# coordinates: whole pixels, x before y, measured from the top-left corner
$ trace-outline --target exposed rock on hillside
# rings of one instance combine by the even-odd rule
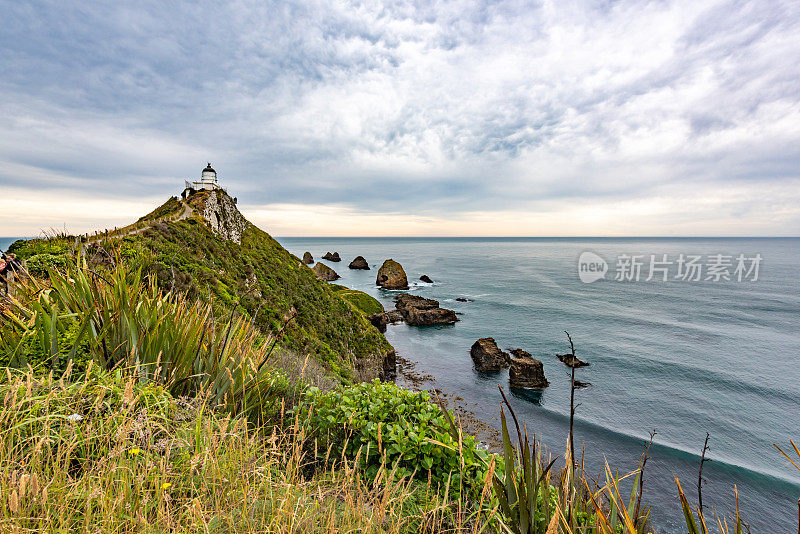
[[[351,269],[364,270],[369,270],[369,266],[367,262],[363,256],[358,256],[347,266]]]
[[[321,263],[316,263],[312,269],[317,277],[322,280],[329,281],[333,281],[339,279],[340,277],[334,270],[326,265]]]
[[[241,214],[232,198],[219,189],[214,191],[203,191],[190,196],[190,202],[197,211],[209,224],[213,232],[224,239],[241,244],[243,234],[250,224]]]
[[[330,253],[332,252],[325,252],[327,253],[321,257],[324,259],[333,262],[339,262],[342,260],[341,259],[338,252]]]
[[[485,372],[488,371],[497,371],[507,368],[509,365],[510,356],[506,353],[500,350],[492,337],[478,339],[471,347],[470,354],[473,360],[476,370]]]
[[[404,294],[397,297],[395,305],[398,310],[402,313],[406,323],[412,326],[427,326],[447,324],[453,324],[459,320],[453,310],[440,308],[438,301],[408,294]]]
[[[385,289],[397,290],[398,289],[408,289],[408,283],[406,274],[401,265],[392,259],[387,259],[383,264],[377,273],[376,284]]]
[[[314,261],[313,257],[310,252],[306,251],[304,254],[302,259],[303,263],[307,264],[309,265],[314,263]]]

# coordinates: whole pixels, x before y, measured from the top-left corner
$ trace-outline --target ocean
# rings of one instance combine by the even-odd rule
[[[577,371],[577,378],[592,385],[576,392],[576,451],[584,449],[587,468],[598,474],[606,459],[612,469],[626,472],[636,468],[651,430],[656,432],[645,479],[645,501],[652,506],[651,520],[660,534],[685,532],[674,478],[678,475],[690,501],[696,502],[698,467],[706,433],[710,433],[710,462],[704,466],[703,504],[722,514],[731,514],[736,484],[743,516],[754,532],[790,532],[797,527],[797,501],[800,496],[800,473],[772,446],[791,447],[789,439],[800,440],[800,239],[645,239],[321,238],[278,238],[279,242],[300,258],[307,249],[317,260],[327,251],[339,251],[342,263],[327,262],[342,278],[337,283],[373,294],[389,309],[396,293],[375,287],[376,271],[385,258],[394,258],[404,266],[415,294],[434,299],[459,313],[460,323],[446,327],[390,326],[385,336],[402,357],[419,363],[417,370],[435,377],[428,385],[462,397],[472,413],[499,428],[499,384],[509,391],[507,371],[488,376],[474,372],[469,347],[480,337],[494,337],[502,349],[522,348],[541,360],[550,386],[539,394],[515,394],[511,399],[518,415],[551,453],[563,456],[568,431],[569,374],[555,356],[570,349],[564,330],[571,333],[578,355],[592,365]],[[608,263],[605,277],[590,283],[581,282],[577,265],[585,252]],[[346,268],[355,255],[364,255],[373,270],[356,271]],[[435,280],[433,285],[417,282],[423,273]]]

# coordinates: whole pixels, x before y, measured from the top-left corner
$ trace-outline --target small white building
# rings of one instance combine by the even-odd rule
[[[186,180],[185,185],[186,187],[182,194],[182,198],[186,198],[195,192],[205,190],[212,190],[221,189],[217,180],[217,174],[209,162],[206,167],[202,171],[200,181],[192,181]]]

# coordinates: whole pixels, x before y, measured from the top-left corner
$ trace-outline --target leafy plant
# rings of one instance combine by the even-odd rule
[[[41,254],[36,254],[27,259],[26,265],[29,273],[35,276],[46,276],[49,270],[56,269],[62,269],[66,267],[67,263],[67,258],[63,255],[55,255],[47,253],[39,253]]]
[[[311,439],[315,440],[317,460],[326,461],[355,457],[368,476],[373,478],[384,465],[399,476],[428,480],[444,488],[465,488],[475,497],[483,481],[489,453],[477,447],[474,437],[460,434],[453,436],[448,430],[447,416],[440,407],[431,402],[427,393],[408,391],[390,383],[382,383],[377,380],[327,392],[312,387],[306,391],[297,410]]]
[[[123,369],[145,380],[165,385],[173,395],[206,395],[213,406],[223,407],[231,413],[247,412],[255,417],[268,417],[275,412],[276,390],[284,392],[287,379],[266,365],[283,331],[266,338],[253,328],[251,322],[231,314],[228,320],[220,324],[213,319],[211,305],[190,301],[181,295],[161,293],[154,281],[144,280],[140,270],[132,271],[122,262],[103,274],[90,270],[83,260],[81,266],[70,264],[65,272],[49,271],[50,287],[39,287],[34,280],[22,285],[19,298],[9,298],[10,306],[1,310],[0,354],[11,365],[37,364],[52,371],[81,355],[94,361],[104,370]],[[294,318],[291,313],[284,321],[284,325]]]

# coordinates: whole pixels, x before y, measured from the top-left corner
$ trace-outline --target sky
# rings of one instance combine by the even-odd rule
[[[599,1],[486,2],[470,0],[357,2],[316,0],[288,3],[267,1],[0,1],[0,236],[31,236],[52,228],[78,232],[125,225],[181,191],[185,179],[197,179],[208,160],[246,217],[270,233],[283,236],[800,236],[800,3],[796,1]]]

